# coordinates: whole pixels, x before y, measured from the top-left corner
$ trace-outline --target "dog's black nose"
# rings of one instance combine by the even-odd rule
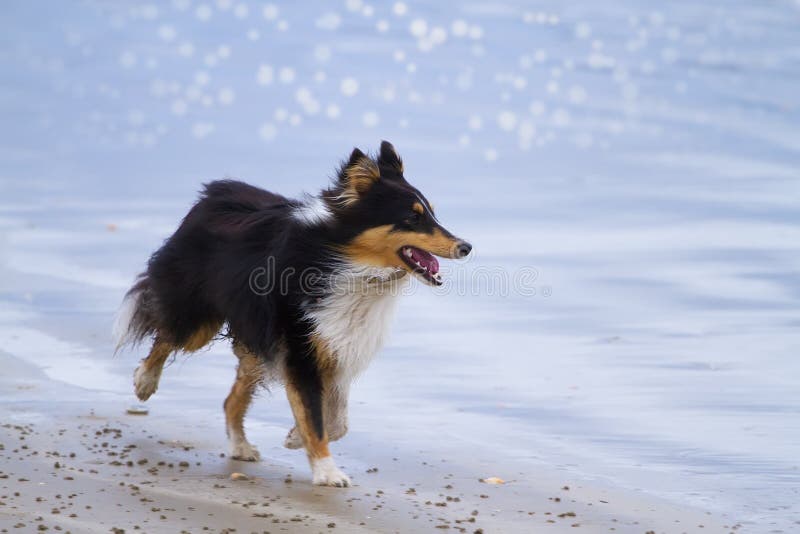
[[[470,254],[472,249],[472,245],[465,241],[461,241],[457,246],[457,258],[463,258]]]

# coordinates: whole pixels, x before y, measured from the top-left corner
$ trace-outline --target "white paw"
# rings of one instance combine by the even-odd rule
[[[293,427],[288,433],[284,442],[284,447],[290,449],[299,449],[304,447],[302,439],[296,427]],[[340,439],[346,434],[348,429],[346,425],[338,425],[328,430],[329,441],[336,441]]]
[[[312,475],[313,484],[318,485],[341,487],[347,487],[351,485],[351,481],[348,476],[338,469],[333,461],[332,457],[329,456],[311,461]]]
[[[303,447],[302,439],[296,427],[293,427],[288,433],[285,439],[284,443],[284,447],[291,449],[299,449]]]
[[[161,372],[160,369],[157,371],[146,371],[143,365],[139,365],[134,372],[134,387],[136,395],[141,401],[145,401],[157,391]]]
[[[241,440],[231,443],[231,458],[236,460],[256,462],[260,460],[260,454],[255,447],[245,440]]]

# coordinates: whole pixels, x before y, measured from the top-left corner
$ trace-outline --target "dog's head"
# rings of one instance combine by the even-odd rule
[[[394,267],[414,274],[427,283],[433,285],[442,285],[437,256],[448,258],[463,258],[470,253],[472,246],[464,240],[456,237],[443,227],[436,217],[432,206],[421,192],[406,181],[402,161],[391,144],[383,140],[377,158],[369,157],[356,147],[340,170],[337,185],[333,191],[339,210],[339,219],[348,230],[347,242],[342,248],[344,254],[354,262],[377,267]]]

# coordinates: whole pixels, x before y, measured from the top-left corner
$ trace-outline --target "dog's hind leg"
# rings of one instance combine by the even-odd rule
[[[176,349],[173,345],[156,338],[148,356],[144,359],[136,369],[134,373],[134,387],[136,395],[140,400],[145,401],[157,390],[160,378],[164,364],[169,356]]]
[[[264,379],[264,368],[258,357],[239,344],[234,342],[233,349],[234,353],[239,359],[236,379],[228,396],[225,401],[224,406],[226,418],[226,428],[231,447],[231,455],[233,459],[248,461],[257,461],[260,456],[256,448],[247,441],[244,429],[244,417],[253,397],[255,390]]]
[[[220,323],[210,323],[199,328],[185,341],[178,344],[164,340],[172,336],[157,334],[149,355],[143,360],[134,372],[134,387],[137,397],[144,402],[157,390],[164,364],[169,356],[178,349],[188,352],[193,352],[200,349],[212,340],[220,327]]]

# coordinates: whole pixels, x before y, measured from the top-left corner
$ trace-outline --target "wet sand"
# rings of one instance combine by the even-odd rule
[[[0,531],[5,532],[205,532],[523,532],[733,532],[736,528],[709,514],[631,492],[575,480],[550,468],[527,472],[509,472],[503,458],[443,458],[433,450],[420,452],[379,442],[363,433],[336,444],[340,464],[354,479],[354,487],[343,489],[312,486],[303,454],[280,447],[286,429],[277,424],[259,428],[250,438],[259,445],[264,459],[258,464],[231,460],[222,453],[226,446],[221,425],[193,417],[190,401],[140,415],[126,414],[126,396],[85,390],[49,380],[37,369],[6,354],[1,357],[6,372],[0,382]],[[479,479],[491,476],[504,477],[504,484],[489,484]],[[232,473],[243,473],[247,479],[231,480]]]

